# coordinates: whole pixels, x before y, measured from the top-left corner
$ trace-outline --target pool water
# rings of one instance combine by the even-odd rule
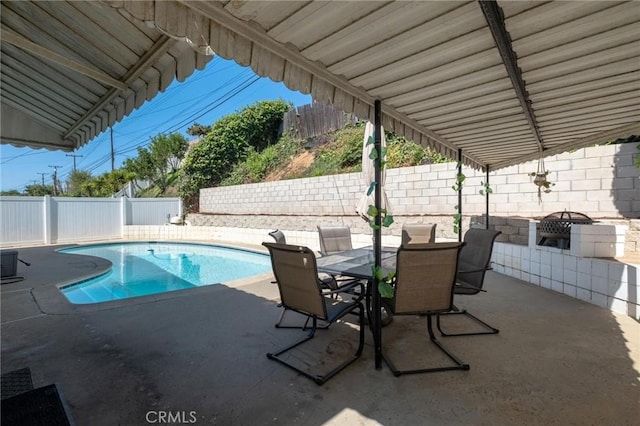
[[[200,244],[151,242],[153,243],[122,243],[85,246],[59,250],[64,253],[90,255],[107,259],[113,263],[112,270],[104,275],[85,281],[64,286],[61,290],[70,302],[77,304],[95,303],[141,296],[155,294],[242,279],[270,271],[272,266],[268,255],[246,250]]]

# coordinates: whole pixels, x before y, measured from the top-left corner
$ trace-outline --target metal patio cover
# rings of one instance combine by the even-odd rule
[[[640,2],[522,2],[246,1],[185,1],[25,2],[2,2],[2,143],[71,150],[81,146],[162,90],[176,77],[180,81],[207,64],[209,49],[276,81],[365,119],[373,120],[373,101],[381,99],[384,127],[453,158],[461,148],[464,162],[471,167],[495,169],[605,141],[640,133]]]

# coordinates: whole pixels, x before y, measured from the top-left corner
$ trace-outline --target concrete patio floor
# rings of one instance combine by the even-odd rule
[[[321,387],[264,356],[298,338],[302,331],[273,328],[280,312],[277,306],[277,289],[269,273],[254,279],[96,305],[71,305],[54,286],[110,268],[108,263],[100,259],[54,253],[55,247],[20,248],[20,258],[32,262],[30,268],[19,263],[18,274],[26,280],[1,286],[1,373],[30,367],[35,387],[56,383],[63,394],[77,425],[144,425],[157,420],[156,411],[185,413],[184,423],[227,425],[622,425],[637,425],[640,417],[640,325],[635,320],[549,290],[492,272],[487,275],[487,293],[456,298],[456,302],[502,330],[499,335],[442,338],[444,345],[470,365],[472,369],[395,378],[387,367],[374,369],[372,340],[369,331],[363,357]],[[441,362],[426,337],[424,317],[401,317],[383,330],[383,346],[398,363]],[[354,324],[336,324],[327,331],[319,331],[313,345],[325,347],[319,361],[326,364],[356,344]],[[317,354],[304,348],[291,357],[312,364]],[[460,317],[442,320],[450,328],[468,327]]]

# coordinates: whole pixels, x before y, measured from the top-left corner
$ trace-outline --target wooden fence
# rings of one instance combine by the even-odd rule
[[[288,132],[297,137],[304,139],[311,138],[322,135],[341,129],[347,124],[353,124],[360,120],[352,114],[348,114],[335,108],[330,105],[317,102],[301,106],[291,110],[286,113],[283,119],[283,128],[285,133]]]

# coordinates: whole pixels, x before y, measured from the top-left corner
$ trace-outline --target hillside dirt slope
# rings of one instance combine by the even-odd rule
[[[315,155],[310,151],[304,151],[292,157],[284,166],[269,174],[265,177],[265,181],[275,181],[289,178],[290,177],[298,176],[312,165],[315,159]]]

